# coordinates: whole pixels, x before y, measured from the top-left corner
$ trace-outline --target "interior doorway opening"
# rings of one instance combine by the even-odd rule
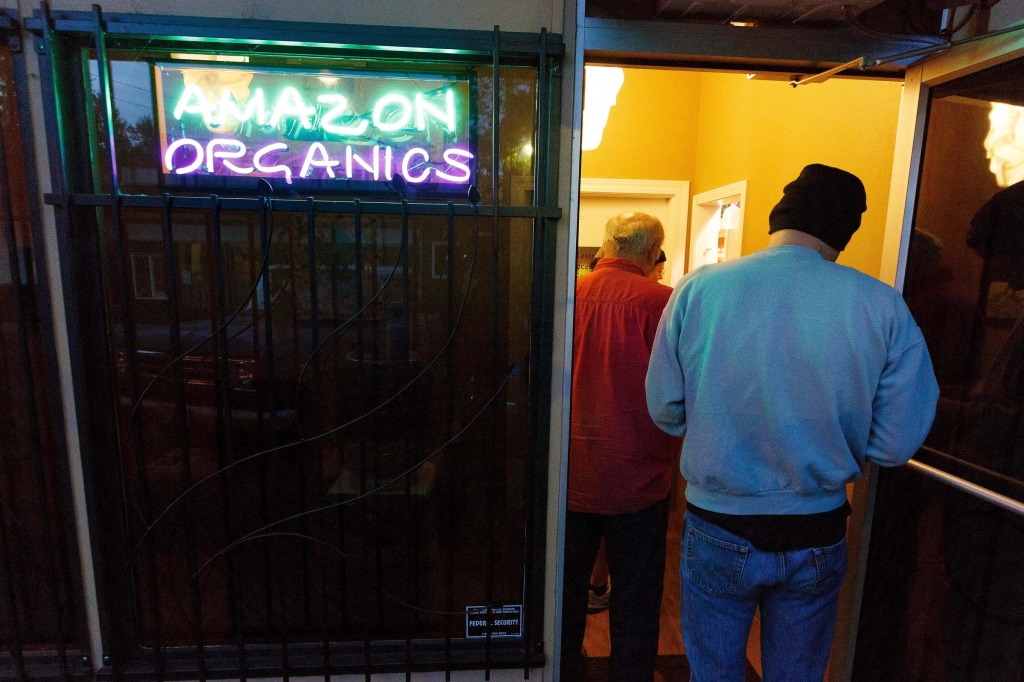
[[[738,258],[741,254],[746,188],[746,180],[729,184],[694,196],[692,214],[692,233],[687,264],[687,272],[699,266]]]
[[[784,185],[796,178],[805,164],[820,163],[851,171],[865,183],[868,207],[860,227],[838,262],[878,278],[880,271],[902,88],[902,79],[835,78],[819,84],[793,87],[783,74],[614,66],[588,64],[586,68],[577,269],[578,277],[589,277],[603,237],[603,225],[611,218],[626,211],[640,211],[659,217],[666,229],[664,286],[674,286],[695,267],[748,255],[768,246],[768,214],[782,196]],[[685,483],[679,475],[677,458],[672,474],[656,679],[670,682],[689,679],[679,617],[680,546],[685,510]],[[589,615],[582,649],[593,680],[605,679],[611,646],[609,611]],[[757,680],[760,673],[760,630],[755,616],[748,647],[749,677]],[[670,211],[667,197],[635,189],[659,183],[678,188],[673,201],[681,200],[683,220]],[[570,492],[574,486],[570,446]],[[577,402],[586,397],[573,394],[575,416]],[[574,334],[587,333],[577,324]]]

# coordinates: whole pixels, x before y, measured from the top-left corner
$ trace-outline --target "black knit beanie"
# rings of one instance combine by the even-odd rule
[[[769,216],[769,234],[786,229],[796,230],[812,235],[838,251],[842,251],[860,225],[862,214],[866,209],[866,195],[863,183],[855,175],[840,169],[819,164],[811,164],[804,168],[797,179],[785,186],[783,198],[773,209]]]

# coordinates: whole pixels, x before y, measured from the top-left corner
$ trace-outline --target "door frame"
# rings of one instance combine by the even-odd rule
[[[698,206],[707,203],[738,195],[740,199],[740,217],[737,235],[742,242],[742,235],[746,205],[747,185],[747,179],[736,182],[696,194],[692,198],[691,217],[697,214]],[[689,273],[694,256],[692,241],[697,237],[691,233],[688,237],[687,260],[687,271]],[[693,232],[692,225],[689,232]]]
[[[946,82],[1024,56],[1024,24],[1019,31],[972,40],[915,63],[907,70],[900,107],[879,278],[902,292],[922,166],[931,89]],[[848,682],[852,675],[864,582],[878,477],[878,467],[870,464],[867,473],[855,487],[853,504],[855,512],[850,521],[850,571],[841,600],[830,671],[833,682]]]
[[[669,277],[670,287],[683,276],[686,263],[687,245],[689,241],[688,220],[690,181],[631,179],[582,178],[580,184],[580,202],[585,197],[618,197],[664,199],[668,199],[668,222],[664,226],[666,235],[663,249],[671,266]]]
[[[559,185],[560,204],[569,208],[559,228],[558,258],[559,272],[555,295],[560,304],[556,313],[553,359],[549,484],[549,517],[558,520],[549,531],[548,542],[553,564],[548,566],[548,584],[557,586],[549,592],[551,620],[546,623],[545,635],[551,642],[553,679],[560,679],[562,594],[571,398],[577,239],[579,225],[582,149],[583,70],[586,63],[593,63],[676,68],[717,69],[735,71],[779,71],[791,74],[814,74],[861,57],[873,58],[905,53],[921,46],[911,39],[882,38],[807,29],[747,28],[686,23],[606,20],[586,17],[586,0],[565,0],[563,34],[566,46],[565,71],[566,109],[563,114]],[[900,78],[899,69],[874,70],[871,75],[878,77]],[[865,519],[864,512],[851,518],[852,535],[860,535],[855,524]],[[868,494],[857,492],[867,506],[874,501]],[[874,493],[866,477],[860,489]],[[850,678],[832,677],[836,682]]]
[[[879,278],[902,291],[906,260],[916,203],[916,194],[924,148],[924,139],[931,88],[963,76],[992,67],[1024,55],[1024,25],[1021,30],[965,43],[908,67],[901,104],[880,273]]]

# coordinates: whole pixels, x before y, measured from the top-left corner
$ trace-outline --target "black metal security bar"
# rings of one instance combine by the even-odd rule
[[[91,14],[40,10],[28,25],[37,32],[54,191],[44,199],[55,211],[65,265],[72,358],[91,358],[73,369],[93,516],[105,665],[101,674],[154,680],[280,677],[397,671],[480,669],[522,667],[525,677],[543,661],[543,532],[556,221],[561,212],[547,203],[553,176],[552,103],[562,45],[558,36],[493,33],[452,32],[330,27],[260,22],[245,23],[103,13],[97,5]],[[160,50],[228,51],[266,58],[385,54],[488,67],[478,79],[490,84],[489,110],[472,133],[489,136],[489,159],[477,170],[490,184],[488,201],[416,201],[396,179],[399,202],[288,195],[266,182],[258,197],[224,188],[203,197],[176,191],[125,194],[118,164],[117,84],[110,50]],[[504,142],[525,134],[512,122],[515,84],[530,96],[527,165],[533,194],[509,198],[524,155]],[[498,607],[519,612],[520,633],[497,632],[491,614]],[[97,73],[99,113],[69,118],[68,111],[93,111],[88,79],[90,59]],[[485,624],[478,640],[469,633],[469,606],[482,609]],[[533,81],[507,69],[528,68]]]
[[[399,55],[410,52],[414,55],[444,54],[450,59],[490,57],[493,50],[493,34],[489,31],[383,26],[367,26],[318,22],[275,22],[235,18],[230,19],[104,12],[105,30],[110,44],[134,46],[145,40],[152,46],[177,50],[206,44],[210,50],[224,50],[230,44],[240,45],[254,53],[338,56],[338,52]],[[45,12],[38,11],[24,22],[31,31],[41,32],[46,25],[60,33],[91,33],[94,27],[92,13],[79,11],[53,11],[44,16]],[[537,34],[505,31],[502,35],[502,59],[505,64],[518,59],[530,59],[534,64],[540,51]],[[560,36],[551,34],[547,47],[548,57],[556,58],[565,53]]]
[[[38,193],[25,61],[16,18],[0,13],[0,31],[7,40],[0,54],[0,78],[7,85],[0,94],[0,233],[7,277],[0,281],[0,359],[6,378],[0,397],[0,434],[5,442],[0,459],[0,617],[0,678],[24,680],[82,679],[89,671],[77,548],[75,543],[74,518],[48,282],[48,271]]]
[[[561,209],[556,207],[497,206],[497,212],[492,204],[480,204],[475,212],[470,204],[458,203],[453,205],[454,216],[463,217],[493,217],[496,212],[498,218],[536,218],[555,220],[561,218]],[[44,198],[47,204],[55,206],[100,207],[112,207],[115,201],[110,194],[69,194],[62,198],[58,193],[47,193]],[[251,197],[218,197],[217,201],[223,211],[258,211],[263,199]],[[315,213],[355,214],[357,201],[325,200],[313,199]],[[402,203],[358,201],[362,213],[389,216],[402,216]],[[164,200],[160,196],[140,195],[120,195],[119,205],[124,208],[160,208]],[[210,210],[213,200],[210,196],[170,196],[173,208]],[[448,203],[408,203],[409,216],[446,216],[448,212]],[[309,205],[309,198],[289,199],[274,197],[274,211],[290,213],[307,213]]]

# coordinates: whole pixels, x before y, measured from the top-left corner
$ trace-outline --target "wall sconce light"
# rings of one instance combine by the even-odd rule
[[[611,107],[616,103],[617,95],[624,82],[624,72],[622,68],[615,67],[589,66],[585,67],[585,89],[582,136],[582,151],[590,151],[596,149],[601,143],[604,128],[607,122]]]
[[[984,144],[990,163],[990,169],[1000,187],[1007,187],[1024,180],[1024,107],[994,102],[990,114],[990,130],[985,139]]]

